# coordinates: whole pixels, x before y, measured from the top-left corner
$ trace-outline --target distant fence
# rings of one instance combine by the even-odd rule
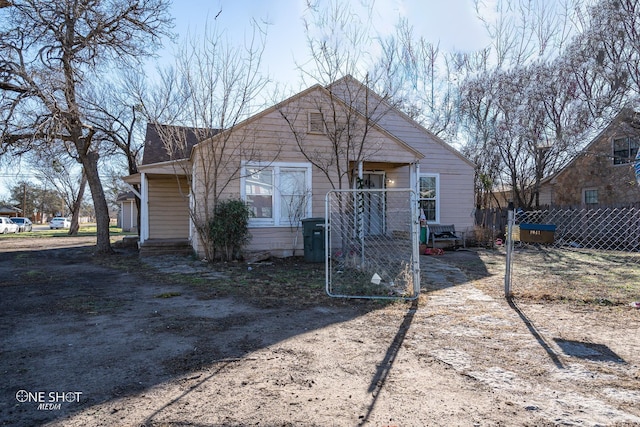
[[[636,252],[640,251],[640,206],[635,205],[623,207],[576,208],[551,208],[542,210],[530,211],[517,210],[515,215],[516,225],[523,224],[543,224],[552,225],[555,230],[551,245],[557,247],[566,247]],[[497,239],[504,239],[507,225],[507,209],[488,209],[476,212],[476,240],[478,244],[487,245],[493,245]]]
[[[624,207],[574,208],[554,208],[543,210],[514,212],[509,242],[506,246],[505,295],[513,295],[517,297],[570,302],[579,304],[618,305],[636,304],[640,280],[640,206]]]

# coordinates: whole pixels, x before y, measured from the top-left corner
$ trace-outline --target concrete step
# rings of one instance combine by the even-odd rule
[[[167,255],[189,255],[193,254],[193,249],[190,244],[189,240],[183,239],[148,239],[141,245],[139,253],[140,257],[158,256]]]

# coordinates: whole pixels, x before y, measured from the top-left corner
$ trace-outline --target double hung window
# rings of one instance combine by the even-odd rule
[[[311,165],[307,163],[272,163],[264,165],[257,163],[245,163],[243,170],[243,176],[241,184],[243,198],[247,203],[252,213],[250,220],[250,226],[287,226],[294,225],[298,221],[311,215]]]
[[[428,222],[439,223],[439,176],[436,174],[421,174],[419,178],[419,205]]]

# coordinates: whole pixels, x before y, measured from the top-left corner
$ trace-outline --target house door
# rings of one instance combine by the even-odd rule
[[[381,235],[385,233],[385,214],[386,210],[385,201],[385,193],[381,191],[379,192],[368,192],[364,194],[364,212],[363,225],[365,235]],[[370,172],[363,174],[362,189],[383,190],[385,187],[385,172]]]

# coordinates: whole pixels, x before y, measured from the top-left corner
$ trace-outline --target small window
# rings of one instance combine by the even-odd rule
[[[318,112],[309,112],[308,119],[308,133],[325,133],[325,128],[322,113]]]
[[[438,175],[424,174],[419,177],[419,206],[427,221],[433,223],[439,221],[439,190]]]
[[[620,138],[615,138],[613,141],[613,161],[614,165],[622,164],[626,164],[632,162],[637,154],[640,143],[640,138],[636,137],[624,137]]]
[[[585,189],[583,195],[584,193],[584,203],[588,205],[591,205],[598,204],[598,190],[596,189]]]

